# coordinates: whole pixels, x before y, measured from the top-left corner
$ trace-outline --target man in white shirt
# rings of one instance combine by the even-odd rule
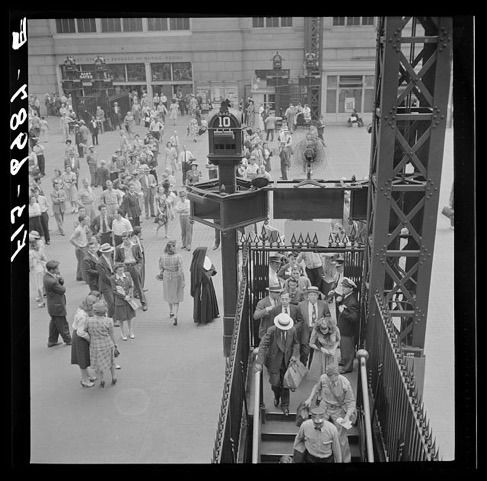
[[[70,243],[75,247],[75,254],[77,259],[77,263],[76,280],[81,281],[87,282],[87,278],[85,270],[83,265],[83,261],[88,250],[88,233],[89,217],[85,215],[79,215],[78,219],[79,223],[73,232],[70,239]]]
[[[179,155],[179,165],[181,165],[182,175],[182,184],[186,186],[186,176],[188,171],[191,170],[191,165],[192,161],[194,158],[193,154],[188,150],[187,150],[186,146],[183,146],[183,149]]]
[[[314,252],[303,252],[298,255],[297,260],[297,264],[304,260],[305,266],[305,270],[307,275],[310,280],[312,285],[317,287],[321,292],[325,292],[322,287],[324,272],[323,267],[323,263],[320,255]]]
[[[182,249],[191,250],[192,237],[193,229],[193,225],[189,218],[190,210],[190,202],[186,195],[186,191],[179,191],[179,198],[176,202],[174,211],[179,214],[180,219],[181,233],[182,245]]]
[[[114,245],[115,247],[122,243],[124,233],[129,233],[133,231],[133,228],[129,220],[123,217],[124,211],[119,209],[116,213],[112,223],[112,230],[114,238]]]
[[[45,244],[48,245],[50,244],[49,225],[49,213],[48,215],[49,205],[46,197],[39,192],[41,191],[37,188],[33,190],[36,200],[39,205],[41,213],[40,221],[44,232]]]

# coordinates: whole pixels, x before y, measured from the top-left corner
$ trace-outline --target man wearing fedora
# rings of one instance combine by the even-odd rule
[[[258,329],[257,330],[254,322],[254,332],[257,332],[258,338],[254,335],[254,345],[258,345],[260,341],[266,333],[268,328],[273,324],[273,318],[269,317],[272,310],[280,305],[280,299],[281,287],[278,285],[271,285],[267,288],[268,294],[262,299],[258,301],[253,316],[254,321],[259,321]]]
[[[155,217],[154,205],[154,201],[157,187],[157,182],[153,174],[150,173],[149,167],[146,163],[140,166],[141,174],[139,180],[143,194],[144,200],[145,215],[147,220],[151,217]]]
[[[274,404],[277,408],[281,403],[281,409],[285,415],[289,415],[289,406],[290,390],[283,386],[284,376],[291,360],[296,361],[299,359],[299,348],[300,346],[293,320],[288,314],[282,313],[273,318],[274,326],[269,327],[265,335],[260,342],[255,367],[255,371],[261,371],[263,363],[267,367],[269,375],[269,380],[274,396]]]
[[[304,364],[308,363],[308,367],[310,367],[312,362],[313,352],[310,348],[309,341],[312,330],[318,320],[323,317],[330,316],[330,312],[327,304],[325,301],[319,300],[320,290],[315,286],[310,286],[305,292],[307,295],[307,299],[298,303],[298,316],[301,321],[297,327],[298,335],[300,340],[301,346],[300,360]]]
[[[66,289],[64,286],[64,280],[60,273],[58,261],[53,260],[46,262],[46,272],[43,279],[44,290],[46,294],[47,307],[51,320],[49,324],[49,328],[48,347],[52,347],[59,344],[58,339],[60,334],[66,345],[71,345],[71,337],[68,324],[66,318],[66,299],[65,295]]]
[[[114,249],[110,244],[106,243],[101,245],[100,250],[99,248],[100,256],[96,268],[99,274],[98,281],[98,289],[104,298],[108,308],[108,317],[112,318],[114,313],[114,296],[111,283],[111,278],[114,274],[114,266],[113,253]]]
[[[359,304],[354,290],[358,287],[351,279],[344,277],[341,282],[341,293],[343,294],[336,297],[336,304],[339,312],[338,317],[338,327],[341,335],[340,344],[341,362],[343,365],[340,374],[352,372],[353,368],[353,363],[355,355],[355,341],[358,336],[359,322]]]
[[[334,424],[327,420],[326,411],[323,407],[319,406],[310,410],[311,418],[306,420],[302,423],[298,432],[295,438],[293,449],[294,449],[293,457],[294,463],[338,463],[342,462],[342,457],[340,444],[337,429]]]

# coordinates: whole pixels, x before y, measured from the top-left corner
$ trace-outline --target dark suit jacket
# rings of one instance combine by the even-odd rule
[[[135,192],[133,195],[127,192],[123,197],[122,204],[121,202],[120,208],[131,218],[140,216],[141,212],[138,196]]]
[[[115,262],[121,262],[121,263],[125,262],[125,252],[122,244],[121,244],[115,248]],[[136,260],[137,264],[142,264],[143,260],[143,256],[140,247],[137,245],[133,245],[132,248],[132,254]]]
[[[83,259],[83,266],[87,275],[87,281],[89,286],[91,290],[98,290],[99,286],[99,273],[97,269],[98,257],[97,259],[93,258],[93,257],[90,253],[86,252],[85,256]]]
[[[357,299],[355,293],[353,293],[348,296],[342,300],[340,304],[347,307],[339,314],[337,322],[338,327],[340,331],[341,336],[350,337],[355,337],[358,335],[359,319],[359,311],[360,307]]]
[[[266,332],[267,328],[273,324],[273,319],[269,322],[270,317],[270,313],[266,312],[265,309],[271,306],[270,298],[268,295],[262,299],[258,301],[253,316],[254,320],[260,320],[259,331],[259,338],[262,339]],[[278,300],[275,302],[279,304]]]
[[[281,334],[282,331],[275,326],[270,326],[260,343],[257,358],[257,363],[266,365],[270,375],[269,382],[273,385],[279,385],[279,374],[283,359],[287,367],[292,355],[299,359],[300,346],[296,331],[294,327],[286,331],[287,335],[286,344],[283,346]]]
[[[96,176],[95,174],[96,180],[96,184],[97,186],[101,186],[102,188],[106,188],[106,181],[110,179],[110,172],[108,168],[104,167],[100,167],[96,169]]]
[[[301,352],[302,358],[307,357],[310,351],[309,342],[312,330],[312,327],[309,326],[310,322],[308,309],[309,301],[305,300],[298,304],[299,320],[298,324],[296,327],[298,333],[298,337],[301,344]],[[330,313],[328,305],[325,301],[317,300],[317,320],[322,317],[330,316]]]
[[[65,294],[66,288],[58,281],[60,280],[47,273],[45,273],[43,280],[44,288],[46,293],[47,305],[48,312],[50,316],[66,316],[66,299]]]
[[[101,225],[101,215],[97,215],[92,221],[91,228],[92,232],[96,235],[100,231]],[[111,230],[113,220],[112,216],[107,215],[107,224],[108,230]]]
[[[96,266],[97,271],[98,269],[99,277],[99,292],[111,291],[112,287],[110,279],[113,274],[114,274],[110,265],[108,264],[103,255],[101,255],[99,260]]]

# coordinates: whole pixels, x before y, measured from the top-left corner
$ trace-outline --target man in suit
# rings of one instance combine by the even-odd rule
[[[104,160],[100,160],[100,165],[96,170],[95,176],[96,180],[96,186],[101,186],[103,190],[107,190],[107,183],[110,179],[110,172],[108,168],[106,166],[106,161]]]
[[[128,185],[128,191],[123,197],[120,207],[130,222],[132,226],[140,226],[140,217],[141,211],[139,201],[139,197],[135,189],[135,184],[131,181]]]
[[[100,244],[106,244],[104,243],[112,244],[112,228],[113,216],[108,215],[107,206],[103,204],[98,205],[99,215],[95,217],[92,221],[90,228],[94,235],[97,236]]]
[[[318,320],[322,317],[330,316],[330,312],[327,303],[318,299],[321,291],[315,286],[311,286],[306,291],[308,298],[298,304],[298,309],[301,322],[300,321],[297,327],[296,325],[301,346],[300,360],[304,364],[308,363],[308,367],[310,367],[312,361],[313,353],[310,349],[309,345],[309,341],[312,329]]]
[[[52,347],[59,344],[58,339],[60,334],[66,345],[71,345],[71,337],[68,324],[66,318],[66,302],[64,282],[59,270],[59,262],[52,260],[46,263],[46,272],[43,279],[44,288],[46,295],[48,313],[51,317],[49,328],[48,347]]]
[[[267,330],[267,328],[273,324],[273,318],[270,317],[270,312],[280,303],[279,298],[280,300],[281,287],[278,285],[272,285],[266,289],[269,295],[258,301],[253,316],[254,321],[259,321],[258,331],[254,322],[254,332],[257,331],[258,339],[254,335],[254,345],[258,345],[259,341],[263,338]]]
[[[292,318],[288,314],[280,313],[273,319],[274,326],[269,327],[259,346],[255,367],[255,371],[261,371],[263,363],[267,367],[269,375],[269,382],[274,393],[274,404],[277,408],[281,402],[281,409],[286,416],[289,415],[289,403],[290,393],[289,389],[283,386],[284,376],[291,360],[295,361],[299,359],[299,342]]]
[[[354,281],[348,278],[344,277],[341,282],[341,291],[344,295],[336,297],[337,308],[339,312],[338,319],[338,327],[340,331],[340,344],[341,362],[343,366],[340,371],[340,374],[349,373],[353,371],[353,363],[355,355],[355,343],[358,336],[359,320],[359,304],[356,295],[354,291],[357,287]]]
[[[141,274],[143,262],[143,256],[139,245],[133,244],[128,234],[125,234],[122,244],[115,248],[115,263],[123,263],[133,279],[135,297],[139,298],[141,302],[142,308],[145,312],[147,309],[147,301],[142,287]]]
[[[270,311],[268,316],[264,316],[261,321],[262,331],[263,329],[264,334],[271,325],[273,325],[273,320],[278,314],[284,313],[290,316],[293,320],[295,328],[297,328],[298,322],[302,321],[300,315],[299,310],[297,306],[290,303],[290,294],[286,291],[281,291],[278,304]]]
[[[92,238],[88,243],[88,248],[83,260],[83,266],[86,276],[87,281],[90,291],[94,290],[98,291],[99,285],[99,273],[96,267],[99,259],[97,252],[99,247],[99,245],[96,239]]]
[[[99,251],[101,255],[96,266],[99,276],[98,290],[103,296],[107,304],[108,310],[107,317],[113,317],[114,311],[114,297],[110,279],[114,272],[114,263],[112,253],[114,249],[110,244],[106,243],[100,246]]]
[[[154,199],[156,192],[157,187],[157,183],[154,175],[149,172],[149,166],[145,164],[140,167],[142,172],[142,174],[139,179],[144,197],[144,203],[146,220],[151,217],[155,217],[154,208]]]

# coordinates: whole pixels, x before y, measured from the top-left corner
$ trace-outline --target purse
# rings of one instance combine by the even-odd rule
[[[134,311],[141,307],[141,305],[139,301],[137,299],[131,298],[130,300],[126,301],[132,308]]]
[[[283,387],[290,389],[297,389],[307,374],[308,370],[306,366],[298,360],[299,361],[291,361],[286,372],[284,376],[283,383]]]

